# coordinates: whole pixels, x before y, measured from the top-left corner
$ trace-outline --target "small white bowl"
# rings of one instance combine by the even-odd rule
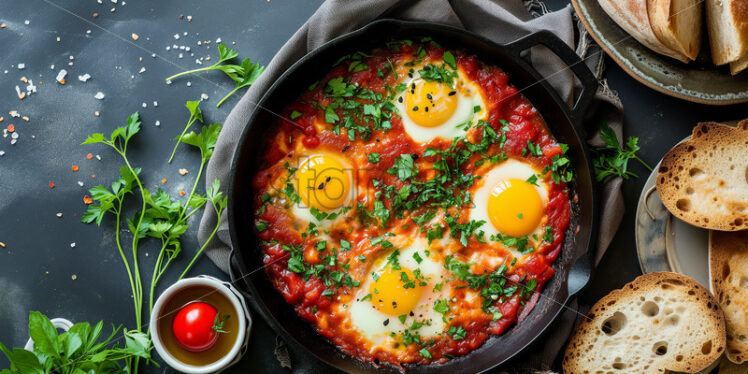
[[[229,284],[212,277],[201,276],[193,278],[182,279],[169,287],[160,295],[154,305],[153,311],[150,317],[150,325],[153,346],[164,361],[170,366],[176,370],[184,373],[195,374],[212,373],[217,372],[237,362],[241,351],[248,339],[248,331],[251,326],[251,321],[246,306],[236,291],[232,290]],[[174,294],[188,287],[197,285],[208,286],[214,288],[229,300],[237,312],[243,314],[246,318],[239,318],[239,325],[237,338],[228,354],[222,358],[210,364],[203,366],[196,366],[183,363],[170,354],[164,346],[158,333],[158,317],[163,306]]]

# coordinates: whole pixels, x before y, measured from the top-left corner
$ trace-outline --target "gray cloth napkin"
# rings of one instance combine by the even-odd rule
[[[458,26],[482,35],[498,43],[507,43],[538,30],[548,30],[554,33],[581,56],[589,58],[585,61],[599,77],[602,72],[602,54],[590,41],[582,27],[580,31],[579,43],[574,44],[574,23],[571,6],[550,14],[539,0],[400,0],[357,1],[349,0],[327,0],[277,53],[259,79],[252,85],[226,119],[215,150],[206,172],[206,181],[220,180],[222,186],[228,186],[231,162],[240,134],[263,94],[282,73],[308,52],[336,37],[359,28],[376,19],[383,18],[428,21]],[[602,206],[599,237],[595,259],[596,265],[613,237],[622,218],[624,208],[619,179],[605,182],[601,190]],[[549,82],[568,103],[572,102],[574,89],[573,76],[556,56],[543,49],[533,49],[531,56],[534,67],[542,74],[550,77]],[[616,96],[603,83],[589,112],[590,127],[595,128],[605,121],[620,135],[622,122],[622,107]],[[525,357],[523,362],[536,369],[548,369],[568,336],[575,318],[580,315],[573,302],[562,319],[571,321],[550,332],[551,336],[545,340],[547,345],[539,357]],[[231,244],[225,210],[217,236],[208,246],[206,253],[219,268],[228,273]],[[207,208],[201,220],[198,237],[203,244],[214,228],[216,220],[215,212]],[[599,138],[590,139],[591,144],[598,144]]]

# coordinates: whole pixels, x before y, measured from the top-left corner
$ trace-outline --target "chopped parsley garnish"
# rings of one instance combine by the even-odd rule
[[[433,358],[431,354],[426,348],[422,348],[419,352],[421,356],[422,356],[429,359]]]
[[[414,252],[412,256],[417,263],[420,264],[423,260],[423,259],[417,251],[415,252]]]
[[[290,115],[290,119],[293,120],[297,119],[302,116],[302,113],[298,111],[294,110],[295,111],[292,111]]]
[[[380,162],[380,154],[378,153],[370,153],[368,156],[368,161],[371,163],[376,163]]]
[[[418,72],[421,78],[427,81],[435,81],[444,83],[451,87],[454,87],[454,81],[457,77],[457,73],[452,70],[446,69],[446,64],[442,64],[441,66],[437,66],[433,64],[426,64],[423,68],[418,70]]]
[[[451,327],[447,330],[447,334],[451,336],[454,340],[459,340],[465,338],[467,334],[466,330],[461,326],[449,326]]]
[[[457,70],[456,58],[455,57],[451,52],[447,51],[445,51],[443,55],[443,59],[446,64],[450,66],[453,70]]]

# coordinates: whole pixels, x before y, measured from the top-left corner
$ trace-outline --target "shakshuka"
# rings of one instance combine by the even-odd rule
[[[532,104],[510,82],[510,77],[498,67],[486,65],[475,56],[459,50],[449,50],[428,38],[418,41],[398,40],[376,49],[344,56],[329,69],[329,73],[303,92],[280,113],[263,152],[264,163],[252,181],[256,196],[255,228],[262,245],[263,260],[269,280],[298,313],[345,353],[367,362],[392,365],[441,363],[478,348],[490,335],[497,335],[524,318],[538,300],[542,286],[555,274],[551,266],[561,250],[570,215],[568,182],[573,179],[565,145],[557,142]]]

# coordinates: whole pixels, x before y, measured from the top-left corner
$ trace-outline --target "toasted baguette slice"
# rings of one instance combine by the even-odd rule
[[[710,231],[710,277],[714,293],[725,315],[727,334],[727,343],[726,354],[729,360],[737,364],[748,361],[748,231],[730,232]]]
[[[748,0],[706,0],[707,24],[713,62],[717,65],[721,65],[736,61],[748,51]]]
[[[619,290],[614,290],[595,304],[586,317],[577,327],[566,349],[562,364],[564,374],[600,373],[633,374],[662,373],[672,371],[695,373],[701,371],[722,356],[725,346],[725,324],[723,315],[716,301],[706,289],[693,279],[676,273],[661,272],[642,275]]]
[[[678,218],[693,225],[704,228],[725,231],[734,231],[748,228],[748,120],[743,120],[736,128],[713,122],[701,123],[694,128],[691,139],[677,145],[665,155],[660,165],[656,185],[660,198],[667,209]]]
[[[667,47],[686,56],[691,60],[696,59],[700,50],[702,26],[702,0],[647,0],[647,6],[650,23],[657,38]]]
[[[732,75],[736,75],[738,74],[747,68],[748,68],[748,53],[746,53],[743,57],[736,61],[730,63],[730,67],[731,73]]]
[[[685,55],[667,47],[657,38],[652,29],[647,11],[647,0],[599,0],[599,3],[602,8],[622,29],[633,37],[643,45],[657,53],[671,57],[684,62],[690,61]]]

